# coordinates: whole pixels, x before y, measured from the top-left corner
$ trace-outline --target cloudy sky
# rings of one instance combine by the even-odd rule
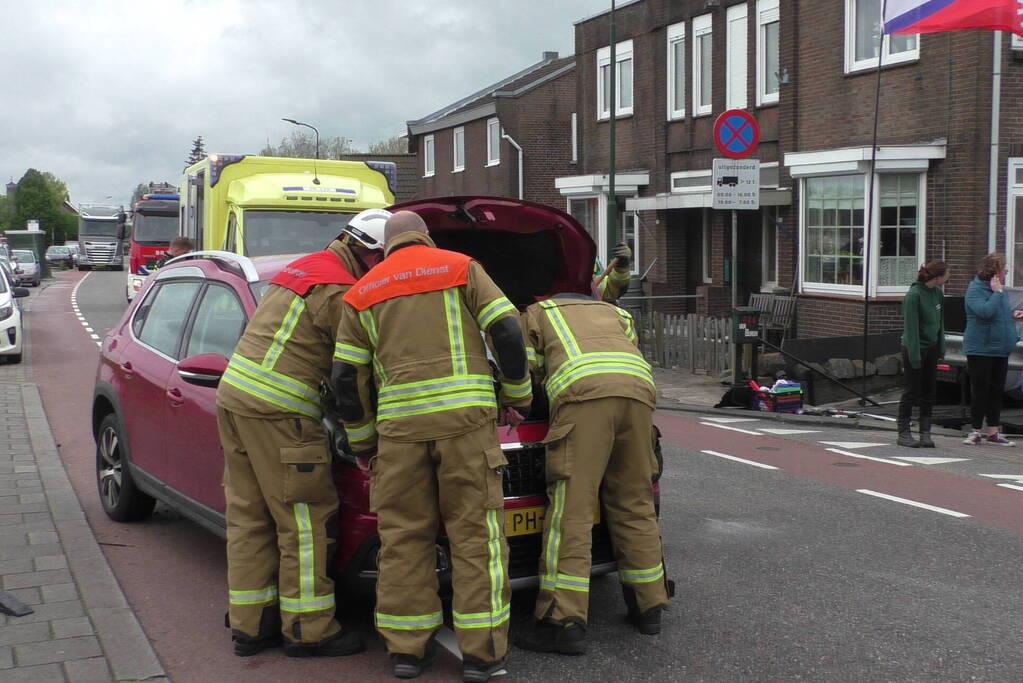
[[[18,181],[28,168],[52,172],[67,184],[73,201],[126,203],[138,182],[165,181],[177,184],[194,137],[202,135],[209,153],[257,153],[268,141],[276,143],[297,129],[279,119],[284,116],[315,124],[322,137],[350,137],[359,148],[404,132],[406,120],[414,120],[540,60],[543,50],[573,53],[573,22],[608,9],[608,0],[256,0],[50,0],[46,2],[3,2],[0,11],[0,182]]]

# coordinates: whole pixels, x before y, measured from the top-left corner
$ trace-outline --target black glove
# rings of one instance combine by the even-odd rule
[[[629,266],[632,258],[632,251],[625,242],[620,242],[614,246],[611,257],[619,259],[616,268],[625,268]]]

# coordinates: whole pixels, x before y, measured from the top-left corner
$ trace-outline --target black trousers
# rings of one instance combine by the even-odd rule
[[[986,417],[988,427],[1000,426],[1000,415],[1008,365],[1008,357],[996,357],[969,355],[966,360],[970,377],[971,395],[971,422],[974,430],[980,430]]]
[[[906,347],[902,347],[904,382],[904,391],[899,402],[898,413],[898,419],[900,424],[908,425],[914,405],[919,406],[919,415],[921,419],[930,418],[935,399],[937,383],[936,375],[938,356],[938,347],[936,344],[928,347],[921,348],[921,366],[917,369],[911,368]]]

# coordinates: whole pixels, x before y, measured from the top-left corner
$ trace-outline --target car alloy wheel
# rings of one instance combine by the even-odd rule
[[[105,512],[111,519],[121,522],[137,521],[149,517],[155,505],[155,500],[138,489],[131,475],[130,466],[124,456],[122,432],[116,415],[108,414],[101,424],[97,439],[96,458],[96,473],[99,496]]]

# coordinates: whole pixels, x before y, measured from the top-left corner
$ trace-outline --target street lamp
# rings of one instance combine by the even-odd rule
[[[318,130],[310,124],[287,118],[282,118],[281,120],[295,125],[307,127],[313,130],[315,135],[315,147],[314,170],[314,176],[313,183],[318,185],[320,182],[318,178],[315,161],[319,158],[319,137]]]

